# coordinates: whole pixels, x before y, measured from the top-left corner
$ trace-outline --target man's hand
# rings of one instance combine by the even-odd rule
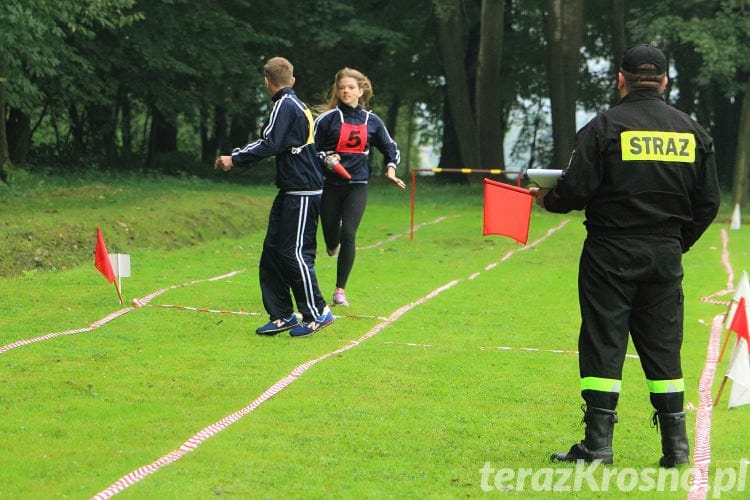
[[[528,189],[532,195],[535,199],[537,205],[544,208],[544,199],[551,189],[546,188],[532,187]]]
[[[224,156],[219,156],[215,161],[214,165],[216,169],[220,169],[223,171],[227,171],[231,169],[233,165],[232,158],[229,154]]]

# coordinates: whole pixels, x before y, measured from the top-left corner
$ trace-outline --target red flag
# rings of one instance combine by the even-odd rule
[[[120,303],[123,304],[123,299],[118,282],[116,280],[116,276],[111,263],[100,228],[97,228],[97,240],[95,252],[95,266],[110,283],[113,283],[116,289]]]
[[[95,266],[110,283],[114,282],[116,277],[110,261],[106,246],[100,228],[97,228],[97,240],[95,254]]]
[[[722,386],[728,377],[733,380],[732,390],[730,395],[729,408],[750,404],[750,335],[748,331],[748,322],[745,298],[741,296],[729,329],[729,330],[734,331],[738,337]]]
[[[485,178],[484,183],[484,214],[483,235],[489,235],[493,234],[507,236],[523,244],[527,242],[533,198],[529,190],[519,187]]]
[[[744,297],[740,297],[734,316],[728,330],[735,332],[738,336],[737,340],[738,344],[743,339],[746,341],[746,345],[750,346],[750,334],[748,331],[748,322],[746,305]]]

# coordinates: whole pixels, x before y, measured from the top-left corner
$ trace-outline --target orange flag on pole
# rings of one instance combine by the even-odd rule
[[[529,190],[519,187],[485,178],[484,183],[484,212],[483,235],[500,235],[509,237],[523,244],[527,243],[533,198]]]
[[[115,273],[112,266],[103,237],[101,230],[97,226],[97,240],[95,252],[95,266],[108,281],[114,284],[121,304],[124,302],[117,282]]]

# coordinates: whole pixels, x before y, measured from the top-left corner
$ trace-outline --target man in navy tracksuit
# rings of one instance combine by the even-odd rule
[[[268,226],[260,261],[260,282],[264,306],[269,314],[270,321],[256,330],[259,335],[273,335],[289,329],[292,336],[305,336],[331,324],[334,318],[320,291],[314,268],[316,252],[316,236],[323,180],[322,168],[317,157],[313,139],[313,120],[310,110],[297,96],[292,88],[294,84],[293,67],[289,61],[279,56],[268,60],[264,67],[264,81],[274,103],[268,120],[262,130],[261,138],[233,151],[231,156],[220,156],[216,161],[216,167],[226,171],[235,166],[241,166],[272,156],[276,158],[276,186],[280,189],[271,208]],[[299,322],[293,308],[290,290],[303,319]]]
[[[688,115],[668,105],[661,97],[667,83],[667,61],[661,50],[649,45],[638,45],[625,52],[618,77],[621,100],[616,106],[594,118],[578,132],[569,166],[553,190],[533,188],[537,203],[552,212],[564,213],[585,208],[587,235],[580,258],[578,284],[582,322],[579,337],[580,390],[585,404],[585,438],[565,452],[552,454],[552,460],[613,463],[612,440],[629,332],[647,380],[654,423],[660,427],[662,455],[658,464],[664,468],[689,463],[684,404],[684,384],[680,353],[683,337],[682,254],[690,249],[714,219],[719,205],[719,191],[712,139],[706,131]]]

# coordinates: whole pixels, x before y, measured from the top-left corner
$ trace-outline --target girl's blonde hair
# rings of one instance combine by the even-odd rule
[[[359,99],[359,103],[363,108],[367,108],[374,94],[371,83],[368,77],[358,70],[349,67],[345,67],[336,73],[329,95],[325,104],[318,107],[319,112],[326,111],[337,107],[339,101],[337,93],[339,83],[342,78],[353,78],[357,81],[359,88],[364,92]]]

